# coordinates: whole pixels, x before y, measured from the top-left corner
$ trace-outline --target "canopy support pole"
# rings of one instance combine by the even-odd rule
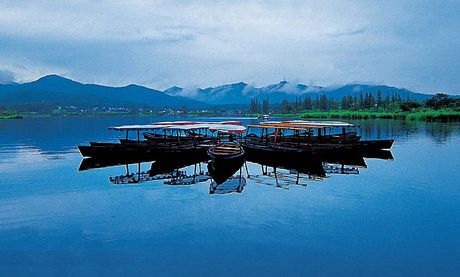
[[[247,175],[248,178],[250,178],[250,175],[248,169],[247,162],[245,161],[244,163]]]
[[[274,171],[275,179],[276,181],[276,185],[279,186],[277,175],[276,167],[273,167]]]

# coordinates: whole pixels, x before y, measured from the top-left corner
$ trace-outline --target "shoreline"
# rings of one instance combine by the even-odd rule
[[[368,111],[312,111],[300,113],[285,114],[277,113],[271,114],[271,117],[289,118],[318,119],[392,119],[416,121],[435,122],[460,122],[460,111],[446,109],[442,110],[431,110],[407,112],[390,112]],[[213,114],[185,114],[175,115],[149,114],[111,113],[88,114],[80,113],[64,114],[30,113],[14,113],[16,114],[0,115],[0,120],[11,120],[29,118],[63,117],[111,117],[122,116],[131,117],[135,116],[144,117],[153,116],[151,117],[160,116],[182,117],[184,116],[191,117],[226,117],[243,116],[249,118],[255,118],[263,114],[237,114],[233,115]]]
[[[430,110],[407,112],[397,112],[363,111],[312,111],[300,113],[288,114],[272,114],[273,117],[296,118],[313,119],[311,118],[320,119],[394,119],[415,121],[438,122],[460,122],[460,111],[457,111],[449,109],[441,109],[439,110]],[[255,117],[260,114],[247,114]]]

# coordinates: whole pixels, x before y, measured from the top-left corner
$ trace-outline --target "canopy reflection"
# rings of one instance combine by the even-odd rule
[[[315,152],[308,156],[296,159],[291,156],[258,154],[248,153],[244,159],[238,159],[231,162],[221,162],[209,159],[207,155],[185,155],[178,154],[170,156],[158,155],[151,155],[155,158],[147,159],[142,155],[136,158],[131,155],[114,157],[103,159],[86,158],[80,163],[79,171],[108,167],[125,165],[123,174],[109,177],[109,182],[116,185],[131,184],[137,184],[146,182],[159,181],[166,185],[192,185],[209,181],[209,194],[241,193],[247,185],[263,184],[287,189],[289,185],[299,185],[306,186],[305,180],[321,180],[333,174],[354,175],[360,175],[360,170],[368,167],[365,160],[369,158],[385,160],[392,160],[393,156],[390,150],[382,150],[369,152],[357,151],[335,151]],[[150,164],[150,168],[143,172],[140,165],[144,163]],[[137,170],[130,170],[129,165],[137,165]]]

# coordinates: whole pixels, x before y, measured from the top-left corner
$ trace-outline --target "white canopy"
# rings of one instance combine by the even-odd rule
[[[316,126],[335,127],[351,127],[355,126],[354,124],[346,122],[338,121],[317,121],[299,120],[294,120],[290,121],[286,121],[293,124],[298,124],[303,125],[301,124],[312,126]]]
[[[271,121],[261,122],[260,125],[265,126],[277,125],[290,126],[300,126],[298,127],[306,126],[322,128],[331,127],[331,128],[336,127],[354,127],[355,125],[351,123],[339,121],[319,121],[299,120],[293,120],[289,121]]]
[[[246,131],[246,127],[245,127],[240,124],[233,124],[236,123],[242,123],[235,121],[213,122],[202,122],[180,121],[174,122],[159,122],[150,124],[142,125],[127,125],[112,127],[109,128],[109,130],[125,131],[139,131],[160,130],[158,129],[167,130],[186,131],[202,129],[206,129],[212,131],[219,131],[231,133],[242,133]]]
[[[123,131],[145,131],[152,130],[161,129],[165,128],[169,126],[174,126],[172,125],[157,125],[147,124],[145,125],[125,125],[113,127],[109,127],[108,129],[110,130]]]
[[[176,126],[185,125],[189,125],[208,124],[220,124],[229,125],[227,124],[234,125],[240,125],[244,124],[240,121],[223,121],[219,122],[193,121],[165,121],[163,122],[154,122],[150,124],[153,125],[172,125]]]

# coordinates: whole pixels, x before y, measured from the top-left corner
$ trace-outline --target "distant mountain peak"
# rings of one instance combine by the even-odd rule
[[[239,88],[247,86],[248,85],[244,82],[239,82],[235,83],[226,84],[216,87],[211,87],[207,89],[225,88]]]
[[[165,90],[181,90],[184,88],[177,86],[173,86],[167,89]]]
[[[36,81],[47,80],[65,80],[74,81],[72,80],[67,78],[56,74],[48,74],[50,75],[46,75],[36,80]]]
[[[135,89],[139,88],[142,89],[146,89],[146,87],[135,84],[130,84],[124,87],[126,88]]]
[[[168,95],[175,96],[180,96],[180,95],[183,90],[183,88],[178,86],[175,86],[168,88],[162,92]]]
[[[35,81],[31,82],[33,85],[33,83],[37,84],[54,85],[62,85],[69,84],[67,85],[74,84],[82,84],[80,83],[65,77],[63,77],[59,75],[53,74],[49,74],[51,75],[47,75],[40,78]]]

